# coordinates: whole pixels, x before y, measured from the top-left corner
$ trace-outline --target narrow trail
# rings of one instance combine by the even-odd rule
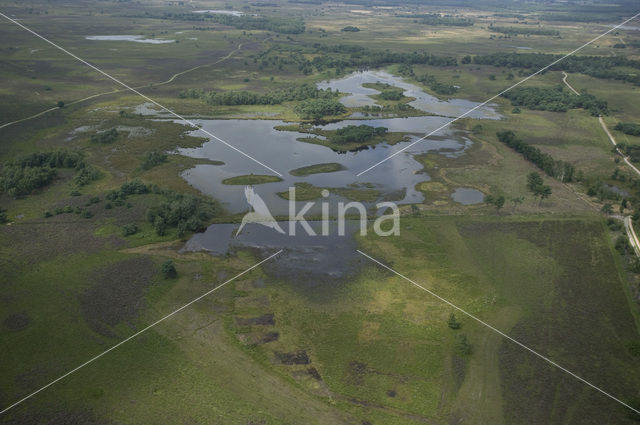
[[[633,222],[630,216],[625,216],[623,219],[625,228],[629,241],[633,248],[636,255],[640,258],[640,242],[633,227]],[[605,132],[616,151],[620,155],[624,161],[636,174],[640,175],[640,170],[630,162],[627,156],[618,148],[618,144],[606,125],[602,117],[603,116],[598,116],[599,123]],[[562,71],[564,84],[574,93],[579,96],[579,94],[568,82],[566,72]]]
[[[610,132],[603,120],[602,116],[599,116],[598,118],[601,125],[606,134],[618,153],[619,153],[626,164],[632,169],[633,169],[636,174],[640,175],[640,170],[635,166],[631,163],[627,156],[625,156],[623,152],[617,147],[617,144],[613,136]]]
[[[562,79],[564,83],[574,94],[579,95],[580,95],[578,91],[577,91],[569,84],[567,80],[568,74],[564,71],[562,71],[563,77],[563,79]]]
[[[162,86],[170,83],[180,76],[198,69],[215,65],[228,59],[242,48],[242,42],[236,48],[231,51],[225,56],[212,63],[205,64],[190,68],[172,75],[169,79],[158,83],[150,83],[134,87],[133,88],[137,90],[145,88]],[[123,88],[95,94],[66,104],[66,106],[70,106],[102,96],[128,91],[126,88]],[[25,118],[0,125],[0,129],[7,127],[11,125],[27,121],[41,116],[49,112],[59,109],[58,107],[53,107]]]
[[[599,123],[607,135],[610,141],[615,148],[617,152],[622,158],[627,165],[637,174],[640,175],[640,170],[635,166],[631,163],[627,156],[617,147],[618,145],[615,139],[611,133],[603,120],[602,116],[598,116]],[[579,96],[579,93],[568,83],[567,79],[568,75],[562,70],[564,84],[574,93]]]
[[[640,242],[635,231],[633,227],[633,222],[630,216],[624,216],[624,223],[627,234],[630,242],[637,256],[640,257]]]

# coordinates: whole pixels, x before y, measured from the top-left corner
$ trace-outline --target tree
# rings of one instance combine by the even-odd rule
[[[177,277],[177,271],[174,264],[172,260],[169,260],[162,264],[161,268],[161,272],[164,278],[166,279],[173,278]]]
[[[532,172],[528,175],[527,182],[527,187],[533,194],[535,198],[540,197],[539,205],[541,204],[542,200],[546,199],[552,194],[552,190],[550,186],[544,184],[542,177],[536,172]]]
[[[539,186],[537,192],[540,197],[540,202],[541,204],[542,200],[547,198],[552,194],[552,190],[550,186],[546,185]]]
[[[449,328],[456,330],[460,328],[462,326],[461,325],[457,320],[454,313],[452,312],[450,315],[447,323]]]
[[[164,236],[166,233],[166,223],[163,217],[159,216],[155,217],[154,224],[154,228],[158,236]]]
[[[532,172],[528,175],[527,180],[527,187],[531,192],[535,192],[535,189],[539,186],[543,184],[543,180],[539,173],[535,172]]]
[[[458,335],[458,336],[455,348],[459,355],[470,355],[472,352],[472,346],[468,341],[466,335]]]
[[[57,102],[57,107],[59,108],[63,108],[65,104],[64,103],[64,102],[60,100],[60,101]]]
[[[608,215],[613,214],[613,207],[611,203],[605,203],[601,209],[601,212]]]
[[[488,204],[493,205],[496,209],[498,211],[502,208],[503,208],[505,201],[505,197],[502,195],[498,196],[494,196],[489,194],[490,195],[485,195],[484,200],[484,202]]]

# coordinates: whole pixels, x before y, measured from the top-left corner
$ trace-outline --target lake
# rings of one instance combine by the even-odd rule
[[[283,174],[282,181],[257,185],[253,188],[264,200],[273,215],[288,216],[289,202],[277,195],[297,183],[306,183],[328,188],[362,187],[374,188],[380,192],[379,201],[393,196],[398,204],[423,202],[423,194],[415,189],[416,184],[430,179],[414,155],[434,152],[451,157],[462,155],[473,144],[465,132],[447,127],[359,177],[358,173],[448,122],[451,118],[477,106],[472,116],[481,119],[501,119],[494,105],[483,105],[463,99],[440,100],[424,92],[420,88],[384,71],[356,72],[343,78],[317,84],[321,88],[330,88],[347,94],[340,101],[349,106],[376,103],[368,96],[379,92],[361,86],[368,82],[381,82],[404,88],[405,95],[417,98],[411,103],[416,109],[435,115],[403,118],[354,117],[350,119],[318,126],[323,129],[332,130],[351,125],[383,126],[392,132],[405,132],[410,140],[391,146],[384,143],[356,152],[338,153],[324,146],[302,142],[297,139],[310,135],[292,131],[279,131],[274,128],[287,123],[280,120],[266,119],[200,119],[193,122]],[[182,251],[203,251],[222,256],[237,249],[259,249],[261,258],[284,247],[285,252],[267,266],[270,273],[284,279],[303,280],[308,283],[346,278],[356,269],[361,259],[355,250],[356,242],[349,232],[344,236],[309,236],[301,231],[294,237],[284,235],[258,224],[249,224],[236,236],[238,224],[213,224],[204,233],[196,234],[186,244]],[[222,184],[223,179],[241,175],[271,173],[260,165],[215,140],[210,140],[196,148],[180,148],[176,152],[190,157],[224,161],[223,165],[200,164],[183,172],[182,176],[190,185],[220,201],[230,213],[240,213],[250,210],[244,195],[244,186]],[[293,177],[291,170],[320,163],[339,163],[345,168],[341,171]],[[471,188],[457,188],[451,196],[454,201],[466,205],[482,202],[483,193]],[[308,215],[321,213],[321,203],[330,204],[330,215],[335,218],[337,202],[349,200],[331,193],[328,198],[316,201]],[[148,114],[158,113],[142,104],[136,111]],[[202,138],[202,133],[193,128],[188,133]],[[296,202],[296,211],[301,209],[304,202]],[[166,119],[161,113],[157,119]],[[367,204],[373,208],[375,202]]]
[[[283,181],[258,185],[254,189],[266,202],[273,214],[288,215],[288,202],[277,195],[297,183],[306,182],[319,187],[342,188],[351,186],[372,187],[381,192],[381,198],[400,193],[405,193],[397,202],[401,204],[421,202],[424,196],[414,188],[418,182],[429,180],[429,176],[421,172],[423,166],[414,159],[414,155],[435,152],[454,157],[462,154],[472,143],[463,131],[446,128],[359,177],[358,173],[449,121],[449,115],[458,115],[479,104],[470,101],[458,99],[443,101],[423,92],[419,88],[383,71],[366,71],[328,82],[320,83],[319,87],[332,89],[351,94],[342,98],[342,102],[351,105],[365,93],[378,92],[361,86],[366,82],[385,82],[405,89],[416,101],[412,102],[417,109],[441,115],[400,118],[351,119],[318,127],[331,130],[346,126],[363,124],[386,127],[391,132],[407,132],[410,140],[392,146],[383,143],[359,152],[338,153],[324,146],[302,142],[297,139],[310,135],[288,131],[278,131],[274,127],[285,124],[284,121],[267,119],[243,120],[238,119],[220,120],[193,120],[198,125],[283,174]],[[223,161],[224,165],[198,165],[181,174],[193,187],[223,202],[224,208],[233,213],[248,211],[243,186],[222,184],[222,180],[239,175],[253,174],[271,174],[268,170],[213,139],[200,147],[191,149],[178,149],[177,153],[196,158],[204,158]],[[346,168],[342,171],[298,177],[288,174],[291,170],[320,163],[339,163]],[[485,105],[473,111],[476,118],[499,119],[500,115],[493,105]],[[333,193],[326,201],[333,203],[347,200]],[[202,137],[202,132],[194,130],[190,134]],[[320,207],[318,203],[311,213],[318,213]]]

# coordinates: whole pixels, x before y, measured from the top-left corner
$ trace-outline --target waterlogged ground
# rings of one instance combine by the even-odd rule
[[[102,35],[98,36],[88,36],[84,37],[88,40],[99,41],[128,41],[140,43],[155,44],[161,44],[174,43],[176,40],[164,39],[148,39],[141,35]]]
[[[321,222],[315,221],[308,222],[315,235],[306,231],[302,224],[285,221],[278,222],[285,234],[259,224],[251,223],[244,226],[238,235],[239,224],[227,223],[210,225],[205,232],[194,235],[186,244],[181,252],[193,252],[202,251],[217,255],[224,255],[239,249],[254,249],[261,253],[260,257],[265,257],[281,249],[284,251],[275,260],[265,264],[265,268],[270,274],[282,279],[306,285],[313,285],[330,282],[339,283],[354,275],[363,259],[356,251],[356,242],[353,236],[359,229],[360,223],[356,221],[346,220],[342,233],[336,221],[331,221],[324,235]],[[289,236],[293,227],[296,236]]]

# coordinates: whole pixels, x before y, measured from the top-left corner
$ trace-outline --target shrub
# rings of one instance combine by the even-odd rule
[[[116,141],[119,135],[118,131],[114,128],[105,131],[99,132],[91,136],[90,141],[93,143],[104,144],[108,144],[112,143]]]
[[[147,152],[144,157],[141,165],[141,169],[147,170],[163,163],[167,161],[167,154],[160,152]]]
[[[137,233],[139,230],[138,226],[134,223],[131,223],[124,225],[122,229],[124,237],[125,236],[129,236]]]
[[[177,277],[177,271],[174,264],[172,260],[167,260],[169,261],[164,262],[161,267],[161,272],[164,278],[166,279],[173,278]]]

